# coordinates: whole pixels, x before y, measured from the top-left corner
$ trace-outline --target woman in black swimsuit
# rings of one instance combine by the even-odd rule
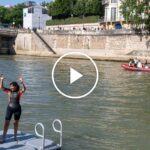
[[[11,81],[10,86],[9,88],[5,88],[3,85],[4,78],[2,74],[0,77],[0,89],[1,89],[6,93],[8,94],[9,99],[7,108],[6,113],[4,126],[3,130],[3,134],[2,141],[0,141],[0,143],[4,143],[5,141],[5,139],[9,125],[10,121],[12,117],[13,114],[14,116],[14,140],[17,141],[17,133],[19,122],[19,121],[21,114],[21,110],[20,99],[24,92],[25,92],[26,88],[23,82],[23,79],[21,78],[19,79],[20,83],[21,87],[22,86],[21,90],[17,82],[12,82]]]

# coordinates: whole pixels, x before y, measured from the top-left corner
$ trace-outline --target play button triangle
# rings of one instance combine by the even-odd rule
[[[74,69],[72,68],[70,68],[70,84],[74,83],[76,81],[82,77],[83,75]]]

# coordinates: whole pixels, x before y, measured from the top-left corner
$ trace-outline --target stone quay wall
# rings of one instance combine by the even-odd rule
[[[39,33],[40,37],[55,51],[58,56],[68,52],[76,51],[78,52],[82,52],[87,54],[90,56],[95,57],[124,56],[141,52],[143,53],[140,55],[147,55],[150,51],[150,36],[146,34],[136,34],[131,31],[124,31],[120,30],[122,31],[101,31],[97,33],[93,32],[85,32],[83,31],[79,33],[69,32],[59,32],[55,33],[43,32]],[[53,56],[56,55],[52,53],[49,49],[34,32],[28,33],[19,32],[17,37],[16,40],[15,44],[16,54],[28,55],[43,56]]]

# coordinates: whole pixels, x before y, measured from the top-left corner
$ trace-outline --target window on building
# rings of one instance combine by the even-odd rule
[[[28,13],[34,13],[34,9],[35,8],[32,7],[28,8]]]
[[[108,19],[108,8],[105,8],[105,20],[107,23]]]
[[[113,7],[111,9],[111,21],[116,21],[116,9],[117,8]]]
[[[47,14],[49,12],[47,10],[43,8],[42,10],[42,14]]]
[[[117,3],[118,0],[111,0],[111,3]]]

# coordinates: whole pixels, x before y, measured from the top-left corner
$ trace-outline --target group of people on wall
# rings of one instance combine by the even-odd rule
[[[147,59],[146,61],[145,59],[145,63],[142,63],[139,59],[135,58],[131,58],[129,61],[129,65],[130,67],[143,68],[149,68],[148,63]]]

